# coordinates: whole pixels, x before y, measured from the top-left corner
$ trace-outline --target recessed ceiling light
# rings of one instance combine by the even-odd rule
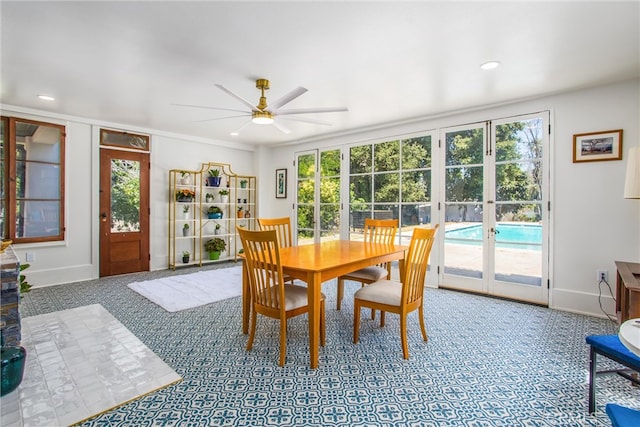
[[[488,61],[490,62],[486,62],[481,65],[480,68],[484,70],[489,70],[497,68],[500,64],[500,62],[496,61]]]
[[[42,100],[50,101],[54,101],[55,99],[54,97],[47,95],[38,95],[38,99],[39,98]]]
[[[230,132],[230,135],[233,136],[237,136],[240,134],[236,131],[232,132]]]

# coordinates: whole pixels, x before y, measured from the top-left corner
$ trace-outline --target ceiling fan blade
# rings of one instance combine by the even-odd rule
[[[304,108],[284,110],[277,111],[278,116],[279,115],[303,114],[312,113],[321,113],[340,112],[344,112],[348,111],[348,107],[320,107],[318,108]]]
[[[233,97],[240,101],[252,111],[258,111],[257,108],[248,101],[243,98],[220,84],[215,84],[216,87]]]
[[[240,131],[244,129],[247,125],[251,124],[253,122],[250,120],[248,120],[241,126],[237,129],[231,132],[230,131],[230,135],[235,135],[233,136],[239,135]]]
[[[200,122],[214,121],[226,119],[236,118],[241,117],[246,117],[251,115],[248,113],[244,113],[246,114],[232,116],[228,116],[224,117],[207,119],[201,120],[199,120],[191,121],[195,123]]]
[[[280,120],[286,120],[302,122],[328,126],[332,126],[333,125],[329,122],[322,120],[309,118],[299,117],[282,117],[278,116]]]
[[[286,134],[290,134],[291,131],[287,128],[281,124],[276,121],[274,121],[273,124],[277,129]]]
[[[249,112],[242,110],[231,109],[216,107],[197,105],[187,104],[183,104],[173,103],[169,105],[171,105],[175,106],[190,107],[196,108],[209,109],[225,111],[230,111],[235,112],[246,113],[250,114]]]
[[[268,111],[275,112],[277,111],[277,109],[303,94],[309,90],[303,87],[297,87],[274,102],[268,104]]]

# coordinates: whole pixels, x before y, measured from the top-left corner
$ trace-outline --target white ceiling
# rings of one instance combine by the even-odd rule
[[[375,2],[266,2],[183,1],[179,2],[15,2],[1,1],[1,104],[36,109],[168,132],[255,144],[271,144],[312,139],[330,134],[639,77],[640,73],[640,9],[638,1],[614,2],[547,2],[455,2],[451,1]],[[302,116],[332,122],[332,127],[275,119],[292,131],[287,136],[272,125],[247,125],[236,138],[229,134],[246,122],[247,118],[220,119],[237,113],[171,105],[177,103],[244,109],[241,103],[213,85],[220,83],[256,105],[260,94],[254,83],[257,78],[268,78],[272,84],[266,98],[273,101],[300,85],[310,90],[285,106],[291,108],[347,106],[349,112],[314,114]],[[478,65],[489,60],[499,60],[503,66],[491,71],[482,71]],[[56,97],[52,103],[37,98],[38,93]]]

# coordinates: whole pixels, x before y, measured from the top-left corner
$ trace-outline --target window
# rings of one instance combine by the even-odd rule
[[[388,219],[398,218],[402,234],[410,234],[413,227],[431,222],[431,135],[425,135],[416,137],[382,142],[374,144],[351,147],[349,160],[350,194],[350,223],[351,233],[361,232],[366,218]]]
[[[2,117],[0,133],[0,166],[2,173],[2,180],[0,184],[0,228],[3,238],[11,239],[16,243],[64,240],[64,155],[65,127],[60,125],[7,117]]]

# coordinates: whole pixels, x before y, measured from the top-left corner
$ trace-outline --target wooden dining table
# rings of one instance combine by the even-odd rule
[[[318,367],[320,320],[320,311],[321,289],[322,283],[358,269],[385,262],[400,260],[400,275],[403,270],[403,262],[408,246],[345,240],[333,240],[313,244],[280,248],[280,258],[284,274],[303,281],[307,283],[308,297],[310,308],[308,316],[309,326],[310,366],[314,369]],[[251,307],[250,292],[245,262],[243,264],[242,313],[242,325],[243,333],[247,335],[249,328],[249,319]]]

